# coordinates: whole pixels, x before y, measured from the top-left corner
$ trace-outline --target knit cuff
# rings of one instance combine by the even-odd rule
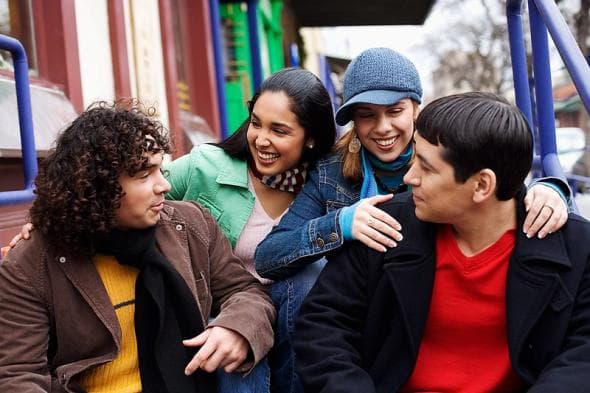
[[[557,192],[566,205],[568,209],[568,213],[574,212],[572,200],[572,193],[567,183],[559,178],[555,177],[546,177],[538,179],[534,179],[531,183],[527,188],[527,191],[531,189],[534,186],[538,185],[542,185],[550,188]]]
[[[342,235],[344,240],[348,241],[355,240],[352,230],[354,215],[357,207],[360,201],[352,205],[342,208],[339,217],[339,224],[341,229]]]

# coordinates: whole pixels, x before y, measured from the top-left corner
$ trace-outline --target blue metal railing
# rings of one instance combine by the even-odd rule
[[[209,6],[214,56],[217,94],[217,102],[219,110],[220,124],[221,129],[220,131],[222,141],[229,135],[226,100],[225,83],[225,73],[223,53],[223,43],[220,14],[218,0],[209,0]]]
[[[335,87],[331,77],[331,70],[329,65],[324,55],[318,55],[319,63],[320,79],[323,83],[323,84],[327,91],[330,96],[334,111],[335,113],[338,109],[337,104],[337,96],[336,87]]]
[[[535,101],[534,112],[530,92],[522,22],[522,0],[507,0],[507,16],[515,90],[517,104],[527,118],[532,129],[538,129],[541,152],[540,159],[544,175],[566,178],[557,156],[555,124],[547,32],[550,34],[569,72],[587,111],[590,109],[590,69],[561,13],[553,0],[528,0],[533,60],[534,90]],[[567,176],[573,181],[582,180],[590,182],[590,178]],[[574,202],[574,210],[578,210]]]
[[[289,52],[290,66],[293,67],[300,67],[300,63],[298,47],[296,43],[292,43],[289,47]]]
[[[36,156],[33,127],[28,74],[28,64],[26,54],[23,47],[19,41],[11,37],[0,35],[0,48],[7,50],[11,53],[13,61],[17,103],[20,132],[20,136],[22,151],[22,162],[24,174],[24,189],[16,191],[10,191],[0,192],[0,205],[5,205],[23,203],[31,201],[34,197],[33,190],[33,183],[38,171]]]
[[[247,10],[248,28],[249,36],[252,67],[253,82],[255,91],[259,88],[263,81],[262,60],[261,56],[260,41],[258,30],[258,14],[257,10],[258,0],[247,0]]]

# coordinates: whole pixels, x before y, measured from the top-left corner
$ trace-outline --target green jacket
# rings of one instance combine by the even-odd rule
[[[247,162],[230,157],[219,147],[206,144],[202,144],[192,149],[190,153],[175,160],[165,165],[164,169],[168,171],[167,176],[172,188],[165,198],[172,200],[183,200],[196,201],[210,211],[233,247],[251,214],[255,201],[254,196],[248,188],[248,175]]]

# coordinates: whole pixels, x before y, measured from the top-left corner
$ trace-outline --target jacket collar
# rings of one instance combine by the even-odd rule
[[[396,196],[397,203],[385,204],[384,210],[396,217],[402,226],[405,238],[410,240],[400,242],[397,247],[390,249],[384,256],[383,269],[399,301],[405,321],[406,331],[412,351],[410,362],[417,356],[419,347],[429,310],[435,271],[435,241],[436,225],[419,221],[415,216],[415,206],[410,193],[406,193],[407,202],[403,203],[402,194]],[[401,204],[401,208],[393,210],[387,207]]]
[[[517,207],[517,232],[516,244],[514,250],[513,257],[524,262],[536,261],[541,260],[564,267],[571,268],[572,265],[567,252],[562,230],[549,235],[542,239],[535,237],[528,239],[522,229],[526,215],[524,204],[524,197],[526,193],[524,185],[517,195],[518,204]]]
[[[231,157],[220,170],[216,180],[217,183],[227,185],[235,186],[244,188],[248,189],[248,170],[247,161]]]
[[[398,207],[390,209],[397,204],[393,202],[384,205],[384,210],[396,217],[404,229],[404,237],[412,241],[401,241],[396,248],[389,250],[384,256],[383,268],[397,296],[405,318],[407,332],[415,357],[419,347],[429,310],[436,266],[435,243],[437,225],[420,221],[415,217],[415,205],[408,192],[408,200],[404,203],[397,202]],[[507,286],[507,295],[511,300],[507,306],[510,348],[513,357],[520,353],[524,339],[536,319],[532,318],[525,323],[521,320],[526,314],[521,310],[528,310],[539,315],[547,301],[552,295],[555,283],[554,275],[547,274],[554,266],[571,267],[571,263],[567,254],[561,230],[542,239],[534,238],[528,239],[521,229],[525,220],[524,197],[527,191],[523,186],[517,195],[517,238],[510,264]],[[538,284],[529,290],[530,285],[521,285],[524,276]],[[525,272],[521,266],[528,262],[532,262]],[[541,265],[540,260],[549,262]],[[401,194],[395,198],[400,201]]]
[[[113,307],[99,275],[90,258],[70,253],[63,253],[58,255],[52,255],[53,262],[56,263],[76,289],[99,317],[103,324],[110,332],[116,344],[119,349],[121,333],[119,323]]]
[[[191,258],[187,244],[188,238],[188,223],[181,215],[177,214],[174,205],[179,204],[190,203],[183,201],[165,201],[160,220],[157,224],[156,233],[156,244],[160,251],[183,278],[192,292],[197,296],[197,290],[194,278],[194,273],[191,264]],[[199,227],[204,224],[198,222],[194,222],[190,225],[194,228]]]
[[[98,316],[102,322],[110,332],[119,349],[121,333],[119,323],[113,307],[99,275],[90,258],[71,253],[61,253],[57,255],[52,254],[48,255],[59,267]],[[161,251],[171,262],[185,280],[196,297],[197,289],[192,276],[193,272],[190,263],[190,256],[188,252],[188,248],[171,241],[169,239],[186,238],[186,234],[180,235],[170,235],[175,232],[186,232],[186,222],[176,216],[174,204],[179,202],[165,201],[160,220],[157,224],[158,228],[156,232],[156,242]]]
[[[526,189],[523,185],[516,196],[517,204],[517,212],[516,243],[512,257],[524,262],[541,260],[564,267],[572,267],[566,248],[563,233],[559,231],[549,235],[542,239],[535,237],[528,239],[522,229],[527,214],[524,204],[524,198],[526,194]],[[427,251],[433,250],[436,233],[436,224],[421,222],[415,217],[415,205],[408,192],[408,198],[404,212],[404,222],[400,222],[404,229],[404,236],[412,241],[401,241],[395,249],[395,257],[403,254],[426,255]]]

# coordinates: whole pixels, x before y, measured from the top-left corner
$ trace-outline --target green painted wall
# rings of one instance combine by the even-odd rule
[[[246,3],[229,3],[220,5],[220,16],[222,21],[224,53],[224,64],[226,99],[229,132],[233,133],[242,122],[247,118],[248,114],[246,103],[253,94],[252,73]]]
[[[230,133],[234,132],[237,128],[248,116],[247,103],[254,93],[247,13],[247,2],[242,2],[220,3],[220,14],[222,25],[224,45],[224,69],[228,125]],[[281,17],[283,6],[282,0],[259,0],[257,9],[258,31],[263,73],[263,78],[284,67],[282,44]]]

